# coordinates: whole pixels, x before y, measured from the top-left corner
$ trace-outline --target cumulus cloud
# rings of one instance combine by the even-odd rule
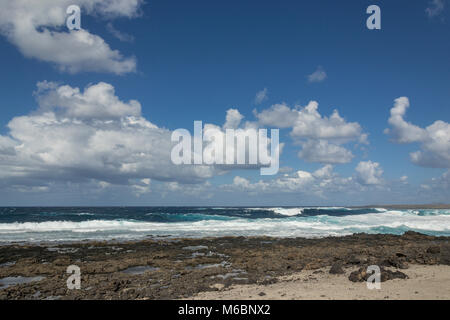
[[[314,162],[334,164],[342,164],[350,162],[354,156],[350,151],[343,147],[335,144],[331,144],[324,140],[308,140],[302,144],[302,150],[298,154],[299,158],[303,159],[309,162]]]
[[[274,194],[281,193],[290,193],[301,194],[323,198],[333,194],[345,195],[361,193],[364,190],[370,190],[370,188],[377,188],[381,183],[381,177],[382,171],[378,163],[368,161],[360,163],[356,168],[354,176],[344,177],[333,171],[334,167],[331,165],[326,165],[316,170],[311,172],[299,170],[289,174],[282,174],[275,178],[270,180],[260,180],[253,183],[249,180],[240,176],[236,176],[231,184],[221,186],[221,189],[230,192],[240,192],[244,191],[256,193]]]
[[[233,180],[233,185],[238,186],[236,187],[248,188],[250,185],[250,181],[247,179],[243,178],[239,176],[235,176]]]
[[[78,5],[81,9],[81,14],[93,15],[111,19],[118,17],[132,18],[138,15],[142,0],[46,0],[42,1],[24,0],[0,0],[0,33],[8,39],[26,57],[36,59],[54,64],[62,71],[73,73],[84,71],[103,72],[122,74],[136,71],[136,59],[132,57],[124,57],[118,50],[114,50],[100,37],[91,33],[85,29],[70,31],[65,28],[66,10],[69,5]]]
[[[356,175],[358,182],[364,185],[377,185],[382,183],[382,177],[383,171],[379,163],[370,161],[362,161],[364,162],[359,162],[355,170],[356,171]]]
[[[259,113],[255,110],[254,113],[260,124],[264,126],[271,126],[279,128],[288,128],[293,126],[298,115],[297,110],[291,110],[287,105],[283,104],[275,104],[268,109],[264,110]]]
[[[312,101],[305,107],[297,106],[292,109],[284,104],[277,104],[259,113],[255,111],[255,115],[261,125],[271,126],[279,128],[292,128],[290,135],[296,143],[302,146],[302,150],[298,154],[300,158],[310,162],[329,163],[349,163],[352,159],[354,154],[341,145],[352,142],[363,144],[367,144],[367,134],[364,133],[360,125],[355,122],[348,122],[340,116],[339,112],[335,109],[329,118],[321,115],[318,110],[318,102]]]
[[[258,169],[267,167],[278,166],[278,154],[271,152],[271,139],[265,140],[258,135],[258,127],[251,122],[241,126],[242,114],[236,109],[228,109],[226,116],[226,121],[223,127],[207,123],[203,127],[203,165],[176,165],[172,163],[172,148],[175,144],[172,140],[172,131],[159,127],[142,116],[140,103],[136,100],[123,101],[117,96],[114,87],[110,84],[102,82],[90,85],[83,89],[50,82],[44,81],[38,83],[34,95],[38,104],[38,109],[27,115],[15,117],[8,122],[8,133],[0,136],[0,187],[12,187],[22,190],[26,187],[46,187],[53,183],[75,183],[103,189],[116,185],[129,186],[137,196],[151,192],[156,182],[191,184],[204,184],[207,179],[230,170],[239,169]],[[227,129],[235,129],[234,134],[235,141],[226,140],[228,150],[234,150],[234,159],[222,163],[215,161],[223,149]],[[246,157],[241,164],[239,157],[242,153]],[[244,143],[247,138],[256,144]],[[283,144],[279,144],[277,151],[281,152]],[[200,188],[189,188],[198,192]]]
[[[245,117],[236,109],[228,109],[226,115],[226,121],[223,127],[225,128],[223,129],[234,129],[238,128],[241,122],[241,120]]]
[[[89,183],[96,180],[103,187],[113,184],[133,186],[138,194],[151,191],[151,180],[190,183],[201,182],[213,176],[214,168],[210,166],[177,166],[172,164],[170,156],[171,146],[171,131],[159,127],[142,117],[140,103],[134,100],[122,101],[115,95],[113,86],[106,83],[93,84],[82,90],[65,85],[45,82],[39,84],[35,94],[40,108],[28,115],[15,117],[8,123],[9,133],[5,136],[0,136],[0,184],[4,186],[11,185],[44,186],[54,181],[60,182]]]
[[[259,105],[260,104],[268,99],[268,90],[269,89],[265,88],[264,89],[258,92],[255,97],[254,102],[255,105]]]
[[[88,87],[82,92],[77,88],[73,88],[67,85],[57,86],[53,83],[43,82],[39,82],[36,94],[41,110],[50,110],[62,116],[70,118],[87,119],[114,119],[128,116],[139,117],[141,113],[141,106],[139,102],[135,100],[131,100],[128,102],[122,102],[115,94],[115,90],[112,85],[102,82]]]
[[[294,138],[327,139],[332,140],[332,141],[345,143],[346,142],[359,139],[364,141],[365,137],[363,134],[361,126],[355,122],[347,122],[340,116],[338,111],[335,109],[330,117],[322,117],[318,110],[318,102],[312,101],[305,107],[298,111],[298,115],[291,134]]]
[[[445,7],[445,3],[444,0],[431,0],[433,1],[429,2],[429,6],[425,9],[426,14],[431,18],[439,15],[442,13]]]
[[[422,128],[409,122],[404,119],[407,109],[411,106],[408,97],[401,97],[395,100],[394,106],[390,112],[390,117],[388,121],[391,127],[384,132],[390,135],[393,141],[397,143],[419,143],[422,149],[410,154],[411,161],[419,166],[441,168],[450,168],[450,124],[440,120],[436,121],[426,128]]]
[[[327,75],[325,71],[322,66],[319,66],[312,74],[308,75],[308,82],[313,83],[323,82],[327,77]]]

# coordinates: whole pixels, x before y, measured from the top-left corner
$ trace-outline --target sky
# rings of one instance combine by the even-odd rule
[[[449,0],[389,1],[297,1],[115,0],[0,0],[0,206],[117,205],[287,206],[428,203],[449,203],[450,195],[450,4]],[[175,165],[171,160],[171,134],[178,128],[194,131],[194,120],[223,133],[227,127],[245,132],[262,128],[280,129],[280,170],[276,176],[260,176],[260,166]],[[66,8],[77,4],[81,10],[81,30],[68,30]],[[380,7],[381,30],[369,30],[366,25],[370,4]]]

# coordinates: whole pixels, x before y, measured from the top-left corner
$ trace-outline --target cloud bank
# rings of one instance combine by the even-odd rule
[[[49,82],[41,82],[35,94],[40,108],[30,114],[13,118],[8,124],[9,132],[7,136],[0,136],[0,176],[2,185],[44,186],[54,181],[85,183],[94,181],[103,187],[113,184],[149,187],[151,180],[183,182],[192,183],[200,182],[214,174],[214,168],[206,166],[177,166],[172,164],[170,158],[171,143],[169,130],[159,127],[142,117],[140,104],[137,100],[123,101],[118,98],[112,85],[102,82],[88,86],[84,90]]]

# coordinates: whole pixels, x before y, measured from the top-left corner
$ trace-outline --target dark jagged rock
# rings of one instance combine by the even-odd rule
[[[394,271],[381,267],[380,270],[380,281],[383,282],[390,280],[397,279],[407,279],[408,277],[405,273],[398,271]],[[363,267],[356,271],[352,272],[349,276],[349,280],[353,282],[361,282],[366,281],[374,274],[372,270],[372,272],[367,272],[367,268]]]
[[[389,267],[393,267],[401,269],[407,269],[409,266],[407,262],[403,259],[396,256],[392,256],[387,259],[383,260],[379,265]]]
[[[334,263],[330,269],[329,272],[331,274],[343,274],[346,272],[343,269],[342,264],[340,263]]]
[[[360,282],[364,281],[365,275],[366,277],[366,273],[364,269],[365,268],[360,268],[359,270],[355,271],[350,274],[348,279],[353,282]]]
[[[440,253],[440,247],[438,246],[432,246],[427,249],[427,253],[433,254],[437,254]]]

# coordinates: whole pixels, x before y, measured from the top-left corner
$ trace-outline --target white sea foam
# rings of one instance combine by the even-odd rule
[[[284,215],[287,216],[294,216],[302,214],[304,208],[300,207],[296,208],[284,208],[280,207],[270,208],[264,207],[266,208],[246,208],[247,210],[258,211],[272,211],[278,214]]]
[[[302,214],[304,208],[272,208],[268,209],[271,210],[275,212],[276,213],[287,216],[294,216]]]
[[[274,218],[255,219],[235,218],[227,220],[204,220],[192,222],[187,221],[170,223],[137,221],[133,220],[96,220],[76,222],[66,221],[59,221],[12,223],[0,223],[0,242],[17,241],[51,241],[62,240],[66,241],[88,239],[135,239],[147,236],[196,237],[239,236],[259,236],[263,235],[278,237],[319,237],[347,235],[362,232],[372,233],[389,232],[400,234],[407,230],[415,230],[421,232],[444,234],[450,236],[450,215],[443,211],[428,215],[419,215],[409,211],[388,210],[366,214],[339,216],[330,216],[324,215],[307,217],[300,215],[274,219]],[[284,211],[284,214],[298,214],[302,208],[289,208],[293,211]]]
[[[349,211],[353,210],[348,208],[342,207],[293,207],[289,208],[285,207],[263,207],[259,208],[245,208],[248,210],[256,210],[260,211],[261,210],[272,211],[278,214],[286,216],[292,216],[301,215],[304,211],[306,209],[329,210],[336,210]]]

